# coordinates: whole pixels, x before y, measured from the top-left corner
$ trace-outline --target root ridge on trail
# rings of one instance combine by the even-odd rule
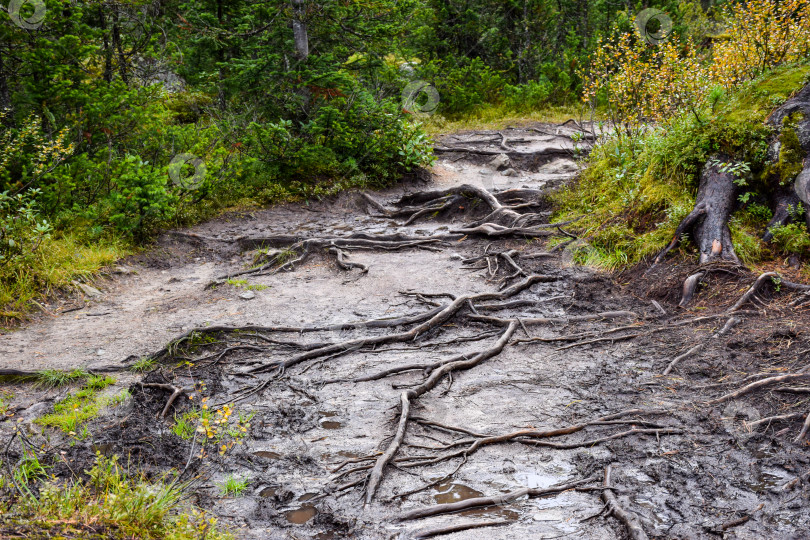
[[[437,479],[376,503],[390,476],[406,471],[429,470],[453,462],[454,471],[439,477],[443,483],[466,473],[468,460],[478,459],[482,449],[520,448],[560,453],[585,448],[613,448],[692,438],[695,426],[682,422],[672,413],[729,402],[764,389],[807,382],[809,376],[801,371],[744,382],[717,398],[683,402],[665,407],[633,407],[613,413],[601,405],[590,418],[554,428],[520,427],[483,429],[425,416],[425,403],[435,399],[439,386],[447,382],[443,395],[470,372],[488,372],[487,366],[505,356],[513,359],[512,345],[523,354],[534,347],[551,346],[561,355],[647,340],[712,324],[712,331],[682,354],[657,358],[653,365],[665,365],[663,376],[688,367],[760,312],[743,308],[764,306],[761,295],[779,274],[764,273],[723,312],[700,316],[671,316],[659,305],[651,311],[615,307],[570,313],[558,305],[572,298],[559,292],[572,284],[567,271],[539,272],[538,268],[559,258],[559,253],[516,248],[515,243],[555,234],[572,237],[562,228],[568,223],[547,223],[542,190],[521,189],[496,193],[465,183],[454,187],[405,195],[389,206],[364,193],[363,198],[385,220],[401,220],[403,229],[421,220],[465,220],[445,233],[418,236],[410,233],[378,234],[355,233],[342,237],[295,239],[283,235],[237,240],[241,247],[262,248],[254,268],[219,278],[292,270],[305,264],[318,251],[334,257],[340,269],[368,271],[368,265],[347,260],[353,249],[380,252],[420,249],[439,249],[473,242],[478,254],[457,257],[463,269],[481,270],[496,290],[472,293],[403,291],[399,295],[420,308],[408,314],[333,324],[212,326],[191,329],[151,356],[165,365],[173,358],[192,358],[198,367],[217,365],[242,381],[217,397],[219,404],[260,401],[285,378],[302,377],[310,370],[339,372],[342,376],[309,378],[309,387],[295,387],[315,404],[327,388],[372,384],[396,377],[389,405],[397,411],[384,425],[376,451],[345,459],[332,469],[332,476],[320,489],[319,500],[360,488],[367,513],[439,485]],[[606,466],[602,483],[592,475],[550,487],[525,487],[507,493],[433,505],[399,514],[398,521],[405,522],[477,508],[513,504],[519,499],[596,492],[604,499],[608,515],[615,516],[632,538],[647,538],[646,525],[617,493]],[[722,220],[707,219],[709,207],[699,205],[683,227],[717,228],[720,244],[707,244],[703,264],[693,281],[712,271],[740,271],[733,252],[722,247]],[[436,349],[444,356],[423,361],[401,361],[356,373],[348,357],[425,356]],[[797,412],[766,417],[767,422],[802,421],[796,442],[803,440],[810,428],[808,415]],[[422,529],[418,536],[509,523],[481,521]],[[172,393],[159,416],[166,416],[187,384],[179,381],[152,386]],[[810,288],[786,281],[787,290],[804,292]],[[643,384],[664,384],[654,378]]]
[[[706,243],[707,261],[691,270],[696,311],[682,310],[670,296],[654,295],[623,275],[615,279],[571,264],[562,251],[572,238],[565,223],[551,223],[550,188],[524,175],[500,189],[474,183],[485,164],[442,160],[435,187],[421,189],[412,184],[375,194],[347,193],[306,210],[288,205],[202,232],[172,234],[188,261],[206,257],[207,268],[188,279],[194,309],[184,312],[173,297],[143,315],[158,337],[116,367],[128,378],[131,400],[127,408],[91,424],[92,438],[63,438],[52,449],[76,470],[90,469],[96,450],[134,457],[158,474],[171,466],[195,482],[191,496],[250,538],[422,538],[448,534],[460,538],[491,537],[702,538],[726,527],[749,537],[786,537],[810,527],[810,513],[801,504],[808,491],[809,342],[803,330],[810,289],[771,270],[755,277],[730,258],[730,252]],[[722,225],[708,222],[709,205],[698,208],[686,234],[715,227],[722,246]],[[223,497],[219,488],[233,476],[249,483],[240,497]],[[726,288],[715,296],[698,294],[697,285],[708,278]],[[158,287],[174,288],[183,281],[157,271]],[[26,458],[16,438],[4,463]],[[519,140],[511,131],[508,138],[493,134],[494,143],[516,148]],[[34,377],[35,370],[7,370],[7,376]],[[122,372],[130,368],[151,370],[146,375]],[[65,465],[55,473],[67,479]]]

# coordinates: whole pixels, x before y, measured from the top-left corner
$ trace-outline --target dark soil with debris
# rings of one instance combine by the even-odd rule
[[[333,199],[230,214],[187,231],[167,233],[154,250],[124,262],[118,275],[94,283],[105,293],[76,310],[43,319],[0,340],[4,368],[120,370],[147,356],[155,360],[154,370],[144,376],[126,372],[117,377],[133,398],[89,423],[90,436],[74,442],[46,429],[61,476],[90,467],[95,451],[122,456],[154,476],[173,468],[192,484],[192,502],[216,514],[242,539],[421,538],[458,526],[442,538],[627,538],[628,522],[617,517],[623,509],[652,538],[806,538],[810,525],[810,447],[803,429],[810,406],[810,352],[804,296],[769,279],[737,306],[757,276],[740,269],[710,273],[689,308],[677,307],[684,277],[694,272],[691,259],[666,263],[645,274],[646,265],[612,276],[573,265],[568,224],[550,225],[549,192],[574,179],[583,143],[572,141],[572,127],[539,125],[534,128],[445,136],[430,183],[412,182],[376,194],[345,193]],[[4,388],[9,406],[0,428],[7,441],[17,417],[28,424],[67,392],[9,383]],[[248,480],[240,495],[224,495],[221,487],[229,477]],[[210,430],[193,414],[205,402]],[[30,423],[29,438],[42,438],[42,428]],[[495,195],[506,210],[495,210],[486,195]],[[191,420],[187,432],[176,427],[183,418]],[[389,238],[371,247],[360,241]],[[610,467],[610,491],[603,484]],[[165,409],[174,389],[179,396]]]

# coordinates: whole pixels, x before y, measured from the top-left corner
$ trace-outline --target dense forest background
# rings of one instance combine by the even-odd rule
[[[555,107],[592,113],[630,126],[658,120],[707,98],[778,65],[803,61],[808,53],[805,41],[787,51],[768,49],[761,63],[756,39],[734,34],[734,25],[749,16],[751,25],[781,25],[791,31],[773,42],[795,41],[796,25],[805,28],[806,1],[764,2],[558,0],[305,0],[126,1],[12,0],[0,18],[0,145],[0,305],[12,306],[3,315],[14,317],[34,291],[68,282],[140,244],[162,227],[192,223],[227,207],[324,196],[346,188],[383,186],[432,161],[429,127],[450,119],[474,118],[484,111],[521,114]],[[751,47],[752,60],[742,59],[747,71],[737,68],[745,47],[724,52],[722,72],[697,82],[695,66],[708,65],[719,41]],[[638,13],[654,7],[667,16],[649,20],[650,28],[638,30]]]

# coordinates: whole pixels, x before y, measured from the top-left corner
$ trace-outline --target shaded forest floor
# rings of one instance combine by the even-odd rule
[[[802,538],[810,525],[810,454],[805,436],[797,440],[810,408],[809,314],[796,294],[768,282],[737,306],[757,276],[738,271],[714,273],[688,310],[677,307],[681,282],[693,270],[691,260],[674,260],[645,275],[642,267],[612,277],[573,265],[570,250],[551,237],[567,237],[566,225],[538,229],[555,233],[528,239],[523,235],[470,232],[491,210],[467,190],[460,200],[448,195],[408,224],[409,214],[394,215],[403,196],[470,185],[490,193],[530,194],[533,218],[551,217],[547,193],[573,180],[584,143],[573,144],[569,127],[539,124],[532,129],[461,133],[443,138],[432,176],[374,194],[345,193],[333,199],[232,214],[185,231],[165,234],[154,250],[123,262],[112,277],[92,283],[102,295],[47,305],[50,315],[0,339],[4,367],[30,371],[80,367],[118,378],[110,394],[128,387],[131,398],[86,423],[84,432],[68,435],[32,424],[71,390],[47,390],[11,380],[3,386],[6,421],[0,422],[3,440],[8,440],[21,417],[31,440],[43,441],[58,478],[89,468],[95,452],[118,455],[153,475],[174,468],[191,482],[191,501],[216,515],[241,538],[416,538],[442,533],[447,538],[624,538],[637,525],[651,538]],[[337,257],[321,249],[282,272],[264,271],[220,279],[269,260],[285,266],[298,255],[288,246],[272,251],[280,239],[345,238],[353,234],[398,235],[409,243],[396,249],[337,248]],[[235,404],[218,431],[194,435],[206,415],[198,405],[205,398],[212,426],[224,405]],[[150,354],[152,371],[143,375],[125,369]],[[222,491],[229,477],[247,480],[239,495]],[[0,522],[0,537],[26,533],[19,525]],[[18,461],[23,450],[11,444],[3,461]],[[380,485],[372,487],[375,468],[382,472]],[[182,398],[166,405],[174,389]],[[411,391],[406,415],[402,395]]]

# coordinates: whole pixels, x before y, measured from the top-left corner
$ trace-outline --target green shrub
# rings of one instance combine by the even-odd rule
[[[38,194],[38,190],[31,190],[23,194],[10,195],[6,192],[0,193],[0,278],[4,269],[31,262],[31,257],[40,247],[44,239],[48,238],[52,229],[48,221],[40,218],[38,214],[35,199]]]
[[[511,110],[520,111],[524,111],[540,109],[548,103],[550,95],[552,94],[553,86],[544,76],[541,80],[528,82],[527,84],[514,86],[508,84],[504,86],[502,95],[505,106]]]
[[[774,226],[769,229],[773,236],[773,243],[781,251],[785,253],[802,253],[810,248],[810,236],[804,224],[796,223],[791,223],[781,226]]]

